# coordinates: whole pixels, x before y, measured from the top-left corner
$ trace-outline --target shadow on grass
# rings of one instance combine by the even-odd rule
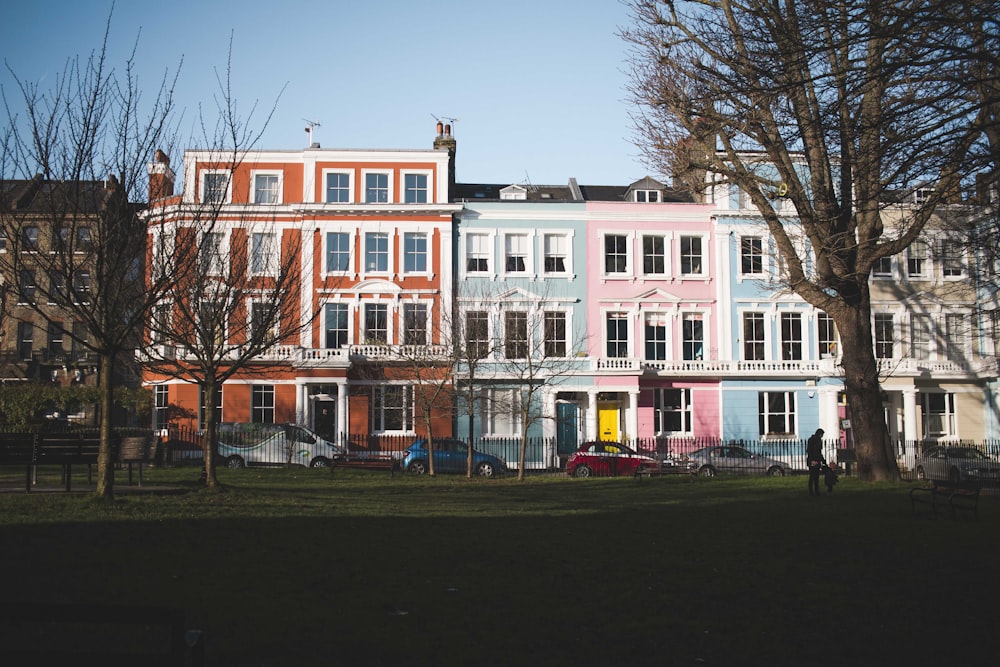
[[[992,601],[999,589],[991,573],[997,541],[997,497],[983,498],[982,522],[913,520],[904,485],[865,486],[846,479],[832,497],[809,498],[802,480],[580,480],[532,478],[525,482],[337,474],[333,477],[293,471],[234,471],[223,476],[228,493],[126,497],[109,508],[93,508],[69,497],[2,497],[0,568],[13,575],[5,582],[5,599],[176,605],[185,609],[191,624],[205,631],[210,665],[434,665],[893,664],[905,660],[979,655],[993,629]],[[935,632],[927,633],[922,603],[959,596],[955,577],[935,577],[938,571],[974,576],[975,590],[953,614],[935,616]]]

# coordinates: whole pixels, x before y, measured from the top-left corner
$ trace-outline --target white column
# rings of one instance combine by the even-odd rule
[[[299,383],[296,384],[296,423],[303,425],[310,425],[306,422],[308,415],[308,396],[307,385]]]
[[[628,405],[626,413],[625,424],[626,429],[625,437],[634,441],[638,438],[638,409],[639,389],[628,391]]]
[[[819,407],[819,428],[823,429],[827,439],[836,438],[840,432],[840,422],[838,412],[837,399],[840,388],[834,387],[823,387],[818,390]]]
[[[598,419],[597,396],[598,392],[595,388],[588,391],[588,413],[586,421],[586,439],[590,441],[598,439]]]
[[[348,418],[348,399],[347,382],[344,380],[336,382],[337,392],[336,434],[338,439],[348,434],[349,423]]]

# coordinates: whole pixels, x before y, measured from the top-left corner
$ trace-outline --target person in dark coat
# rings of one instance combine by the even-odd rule
[[[820,496],[819,482],[823,467],[826,463],[822,450],[822,438],[824,434],[824,429],[818,429],[807,441],[806,455],[809,474],[808,488],[811,495]]]

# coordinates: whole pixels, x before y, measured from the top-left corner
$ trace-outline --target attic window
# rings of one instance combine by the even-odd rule
[[[635,190],[633,193],[633,198],[635,202],[644,203],[655,203],[661,201],[661,195],[659,190]]]
[[[500,200],[527,200],[527,189],[518,185],[511,185],[500,190]]]

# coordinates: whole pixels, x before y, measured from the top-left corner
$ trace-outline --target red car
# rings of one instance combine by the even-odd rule
[[[593,441],[585,443],[568,458],[566,466],[567,474],[574,477],[632,475],[640,468],[655,465],[655,460],[648,456],[642,455],[620,443],[607,441]]]

